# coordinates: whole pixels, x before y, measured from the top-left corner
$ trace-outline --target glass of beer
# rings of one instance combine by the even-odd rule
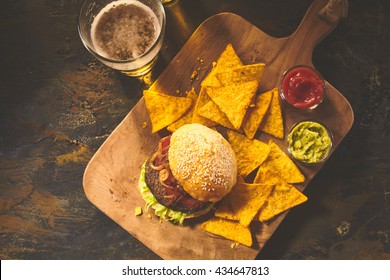
[[[163,42],[166,21],[165,12],[161,0],[86,0],[83,4],[80,12],[78,29],[82,41],[87,50],[95,56],[100,61],[109,67],[120,71],[126,75],[131,76],[140,76],[149,72],[156,61]]]

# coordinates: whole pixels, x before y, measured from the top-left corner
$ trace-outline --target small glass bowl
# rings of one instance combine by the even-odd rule
[[[281,80],[279,86],[279,93],[282,100],[290,106],[297,109],[304,110],[312,110],[318,107],[318,105],[322,103],[326,94],[326,83],[324,79],[320,73],[315,69],[309,66],[305,65],[297,65],[289,69],[284,72]],[[285,91],[286,87],[290,87],[293,91],[295,87],[295,96],[291,96],[294,91],[291,92],[290,95]],[[289,80],[290,82],[286,81]]]
[[[290,156],[295,160],[309,165],[323,163],[328,158],[331,153],[333,144],[333,136],[330,130],[324,125],[316,121],[310,120],[306,120],[297,123],[293,125],[287,137],[287,149]],[[315,142],[308,149],[306,145],[310,145],[314,140]],[[325,149],[320,146],[324,144],[328,147]],[[317,132],[319,134],[317,138],[316,136]],[[314,144],[318,147],[313,147]]]

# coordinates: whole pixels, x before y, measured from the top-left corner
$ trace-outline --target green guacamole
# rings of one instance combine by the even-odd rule
[[[319,162],[325,158],[328,154],[332,146],[332,142],[329,134],[325,127],[320,124],[316,122],[308,121],[304,121],[296,125],[289,134],[287,139],[290,153],[295,158],[301,161],[308,163],[315,163]]]

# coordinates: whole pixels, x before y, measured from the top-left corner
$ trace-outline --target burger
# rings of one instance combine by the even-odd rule
[[[236,183],[237,173],[237,164],[235,155],[231,146],[220,133],[200,124],[188,124],[181,127],[169,136],[162,138],[153,152],[143,165],[139,182],[141,194],[146,203],[146,208],[152,208],[157,216],[175,223],[183,223],[184,219],[197,217],[206,213],[212,209],[213,205],[229,193]]]

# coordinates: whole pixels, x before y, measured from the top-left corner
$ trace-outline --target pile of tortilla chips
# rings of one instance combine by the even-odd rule
[[[227,196],[223,198],[214,214],[216,216],[200,225],[204,230],[209,232],[248,246],[252,246],[252,237],[249,225],[253,222],[266,222],[283,212],[306,201],[307,197],[291,184],[304,182],[305,178],[298,168],[289,157],[281,149],[275,142],[271,140],[267,144],[255,139],[251,140],[247,138],[243,135],[233,131],[228,131],[228,139],[237,156],[239,178],[237,184]],[[252,182],[248,183],[243,180],[248,177],[248,172],[257,169],[256,176]]]
[[[282,140],[284,136],[283,118],[279,102],[277,88],[258,95],[259,84],[265,67],[265,63],[243,65],[231,44],[228,44],[209,73],[201,83],[201,88],[198,96],[193,89],[185,97],[181,97],[145,90],[144,95],[146,107],[149,113],[152,125],[152,134],[166,127],[171,133],[185,123],[199,123],[211,127],[220,125],[233,130],[243,132],[249,139],[253,139],[258,130],[265,132]]]
[[[272,139],[267,144],[255,138],[256,132],[261,131],[280,139],[284,139],[284,126],[277,88],[263,93],[258,93],[259,85],[265,67],[263,63],[244,65],[241,61],[230,43],[221,54],[208,75],[202,80],[199,95],[193,90],[189,91],[186,97],[181,97],[145,90],[144,95],[145,103],[151,120],[153,133],[165,128],[172,132],[187,123],[198,123],[211,127],[219,125],[227,128],[227,137],[236,155],[239,178],[237,184],[227,196],[220,202],[213,218],[203,223],[201,228],[209,232],[248,246],[252,246],[252,236],[250,226],[252,222],[267,222],[279,214],[306,201],[307,197],[291,184],[304,182],[304,176],[293,162]],[[247,183],[249,174],[257,174],[251,182]]]

